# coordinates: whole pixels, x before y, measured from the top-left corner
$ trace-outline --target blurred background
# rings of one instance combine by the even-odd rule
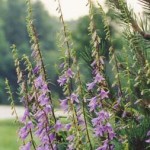
[[[26,27],[26,22],[27,10],[25,0],[0,0],[0,90],[0,104],[7,104],[11,103],[7,99],[7,95],[5,89],[4,79],[7,78],[10,82],[13,91],[16,92],[17,90],[16,75],[15,69],[13,64],[12,55],[10,47],[13,43],[16,45],[20,55],[27,54],[29,57],[31,54],[31,45],[30,45]],[[44,1],[34,0],[33,3],[34,22],[38,32],[40,43],[41,48],[45,61],[49,75],[49,78],[53,84],[51,87],[55,94],[57,93],[60,94],[60,89],[55,87],[57,78],[55,66],[58,62],[58,57],[59,53],[57,45],[57,37],[61,29],[60,23],[57,17],[56,7],[56,3],[53,1],[42,0]],[[88,7],[86,7],[86,0],[81,1],[79,0],[61,0],[63,14],[67,24],[72,33],[72,37],[74,44],[74,46],[78,53],[79,58],[83,50],[86,49],[90,49],[90,37],[88,34],[89,19],[87,15],[88,13]],[[121,49],[121,45],[123,44],[122,35],[119,33],[120,29],[115,23],[116,21],[113,15],[113,11],[105,5],[107,11],[107,15],[110,19],[110,23],[111,33],[114,38],[114,43],[117,50]],[[97,28],[100,30],[98,31],[104,45],[105,53],[106,58],[108,54],[106,50],[109,45],[105,39],[105,35],[103,25],[100,14],[98,12],[95,7],[96,16],[96,20]],[[140,8],[134,0],[131,6],[134,8]],[[20,103],[16,96],[15,100],[16,104],[20,104]],[[100,3],[104,6],[104,0]],[[135,9],[139,11],[141,9]]]
[[[15,103],[18,107],[17,108],[18,113],[20,116],[23,112],[20,101],[16,95],[18,89],[16,75],[10,47],[12,44],[16,44],[19,54],[20,55],[27,54],[29,57],[31,54],[31,47],[28,36],[26,26],[27,7],[26,6],[25,0],[0,0],[0,134],[3,136],[0,136],[0,150],[18,150],[18,143],[16,143],[17,136],[16,135],[16,131],[19,125],[15,124],[12,125],[11,108],[3,105],[9,106],[10,102],[6,93],[5,86],[5,78],[9,79],[14,96]],[[48,74],[48,77],[51,83],[51,88],[54,98],[57,99],[55,102],[55,106],[58,106],[58,98],[62,95],[61,89],[57,87],[57,64],[59,64],[59,59],[60,54],[59,49],[57,45],[57,38],[61,29],[61,25],[57,17],[56,6],[54,2],[46,0],[34,0],[32,4],[33,11],[34,17],[34,22],[38,32],[40,42],[40,46],[42,51]],[[64,17],[69,28],[71,30],[74,47],[77,51],[78,56],[79,60],[81,60],[83,50],[85,50],[85,48],[88,53],[91,49],[90,42],[90,38],[88,29],[89,23],[88,13],[88,9],[86,6],[86,0],[80,1],[82,0],[65,0],[61,1]],[[114,45],[117,51],[121,51],[122,46],[126,42],[122,39],[122,35],[120,33],[121,28],[116,28],[115,19],[113,15],[113,10],[109,9],[106,4],[107,15],[110,19],[110,25],[111,33],[114,38]],[[101,16],[100,15],[97,8],[95,8],[96,15],[95,19],[99,34],[102,39],[103,47],[102,52],[106,58],[106,61],[108,61],[108,50],[109,44],[107,40],[105,40],[105,34]],[[87,63],[86,60],[80,62],[81,66],[82,74],[86,74],[86,79],[85,79],[83,75],[84,81],[90,78],[89,69],[83,66]],[[113,77],[108,66],[107,70],[111,80],[113,80]],[[132,7],[138,7],[137,3],[132,2]],[[103,6],[105,1],[101,1]]]

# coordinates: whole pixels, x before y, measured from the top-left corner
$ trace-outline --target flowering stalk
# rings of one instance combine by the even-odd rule
[[[20,129],[19,133],[20,137],[24,142],[24,146],[20,148],[26,150],[31,148],[31,144],[32,144],[34,149],[36,149],[35,142],[34,144],[33,136],[32,132],[40,138],[40,145],[36,148],[39,150],[55,150],[56,148],[56,135],[55,128],[56,120],[53,108],[52,107],[50,89],[49,91],[48,85],[46,81],[46,73],[41,53],[39,48],[38,39],[36,35],[35,29],[32,23],[31,22],[31,12],[30,1],[28,1],[29,10],[28,11],[29,16],[28,21],[28,28],[29,34],[31,38],[31,42],[33,43],[33,51],[32,56],[34,59],[36,63],[36,67],[33,69],[28,57],[24,56],[23,56],[22,60],[26,66],[25,72],[28,74],[23,76],[24,72],[21,71],[20,66],[20,62],[16,56],[16,53],[14,53],[14,57],[16,70],[18,78],[18,83],[21,84],[21,90],[20,92],[25,109],[25,111],[24,115],[22,119],[22,123],[24,124],[24,127]],[[25,144],[25,139],[26,139],[29,134],[31,138],[31,141]],[[14,51],[16,50],[15,46],[14,48],[13,46]]]
[[[117,83],[115,83],[114,81],[113,86],[115,86],[117,84],[118,86],[119,91],[118,93],[120,97],[123,97],[123,92],[121,82],[119,69],[118,65],[118,61],[115,53],[115,50],[112,43],[110,32],[108,21],[106,19],[106,15],[100,3],[98,1],[97,3],[99,8],[100,14],[101,12],[103,22],[105,26],[104,25],[105,29],[106,33],[107,31],[106,36],[106,38],[109,42],[111,46],[110,45],[109,52],[110,58],[111,58],[109,63],[110,63],[114,62],[114,66],[112,70],[116,69],[115,70],[115,75],[116,73],[115,79],[118,81],[116,81]]]
[[[18,117],[18,116],[15,106],[13,95],[10,85],[8,79],[6,79],[5,82],[7,93],[9,96],[9,98],[7,98],[11,101],[11,105],[12,115],[14,114],[17,122],[19,118]]]
[[[78,85],[77,92],[78,96],[79,94],[81,98],[82,99],[80,104],[82,107],[83,120],[84,124],[83,124],[85,127],[86,134],[87,140],[89,144],[90,150],[93,150],[92,144],[89,133],[88,125],[88,121],[86,117],[86,105],[85,101],[84,90],[82,85],[83,85],[81,80],[79,67],[77,63],[76,56],[77,55],[74,56],[75,60],[75,64],[77,67],[76,82]]]
[[[82,141],[80,127],[82,118],[80,112],[79,114],[77,109],[76,111],[75,105],[77,107],[79,107],[79,102],[78,98],[79,96],[77,93],[73,92],[73,79],[75,78],[75,74],[72,70],[74,62],[73,61],[73,55],[70,49],[71,49],[69,42],[69,37],[68,35],[66,26],[64,21],[62,12],[61,8],[60,1],[58,0],[58,6],[57,10],[60,15],[60,19],[62,23],[63,27],[63,31],[65,40],[66,48],[67,49],[65,53],[66,55],[64,59],[64,62],[62,66],[63,70],[62,72],[63,74],[59,77],[58,82],[61,85],[59,86],[63,86],[64,94],[64,95],[68,96],[63,100],[61,102],[61,106],[65,106],[65,110],[71,111],[72,117],[72,121],[73,123],[69,131],[73,133],[73,135],[68,136],[67,140],[68,140],[71,142],[76,142],[76,144],[74,143],[68,145],[68,149],[72,149],[74,148],[81,149],[83,145],[82,146]],[[75,128],[75,132],[74,130]],[[80,111],[80,108],[79,109]]]
[[[36,150],[35,142],[33,138],[33,134],[32,134],[34,126],[31,120],[29,110],[29,103],[28,94],[27,85],[25,80],[26,80],[23,74],[23,72],[20,67],[20,62],[17,55],[17,50],[15,45],[13,45],[12,48],[14,62],[16,69],[17,76],[18,78],[18,82],[21,88],[20,95],[21,98],[25,108],[25,112],[23,117],[22,117],[21,121],[24,125],[24,127],[22,127],[19,131],[19,135],[20,137],[23,141],[24,145],[19,148],[22,150],[30,149],[31,147],[31,143],[34,149],[35,150]],[[30,134],[30,140],[29,142],[25,144],[25,140]]]
[[[35,142],[33,137],[33,133],[34,125],[32,122],[32,118],[30,116],[29,105],[30,107],[29,102],[28,91],[27,87],[28,88],[25,80],[23,80],[22,85],[22,92],[24,93],[21,93],[25,96],[21,99],[24,101],[22,101],[24,104],[25,110],[24,115],[21,120],[24,125],[24,127],[20,129],[19,134],[21,139],[24,140],[27,138],[28,134],[30,135],[30,140],[31,138],[30,142],[29,142],[25,145],[22,147],[21,148],[22,150],[27,149],[32,146],[29,144],[32,143],[33,149],[36,150],[36,147]]]
[[[30,83],[31,83],[30,102],[32,105],[31,109],[33,114],[34,114],[34,119],[36,123],[35,133],[40,139],[41,143],[39,147],[37,148],[42,149],[42,148],[44,149],[49,148],[53,150],[56,147],[54,143],[55,143],[56,134],[55,133],[53,122],[49,122],[49,120],[51,120],[52,113],[51,109],[51,105],[49,103],[49,99],[47,95],[47,94],[49,91],[47,87],[47,85],[44,81],[41,74],[40,73],[40,67],[35,67],[33,70],[32,65],[27,56],[24,56],[23,59],[25,63],[26,67],[26,71],[28,71],[29,84]]]
[[[89,9],[90,23],[89,29],[91,34],[92,39],[91,43],[93,47],[92,52],[92,56],[94,60],[91,65],[93,69],[93,73],[92,71],[93,77],[93,82],[87,84],[87,90],[89,91],[93,91],[93,93],[95,88],[96,92],[94,95],[95,96],[90,99],[89,107],[91,112],[94,112],[97,117],[92,119],[92,123],[94,128],[94,132],[96,137],[103,139],[105,138],[106,139],[102,141],[102,146],[100,146],[96,149],[99,150],[103,150],[107,149],[111,150],[115,148],[113,146],[110,142],[114,139],[115,135],[115,134],[111,125],[108,121],[110,117],[110,115],[107,111],[103,104],[106,99],[109,98],[109,92],[107,88],[107,84],[102,74],[103,74],[104,66],[103,56],[100,56],[100,38],[97,33],[94,21],[93,9],[93,5],[91,0],[88,0]]]
[[[32,51],[33,49],[32,55],[35,59],[36,63],[36,68],[40,67],[40,70],[42,73],[43,78],[45,82],[47,82],[47,78],[46,71],[44,63],[41,52],[39,43],[38,38],[35,27],[32,20],[32,11],[31,7],[30,0],[27,0],[28,10],[27,25],[29,35],[31,39],[31,43],[33,44],[32,47]],[[56,119],[53,106],[52,98],[50,90],[48,83],[47,83],[49,91],[48,93],[49,99],[52,109],[52,113],[54,120],[55,124],[56,123]]]

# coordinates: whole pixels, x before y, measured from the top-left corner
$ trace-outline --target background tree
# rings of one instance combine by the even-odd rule
[[[1,65],[0,72],[0,87],[4,87],[3,86],[5,77],[7,77],[12,84],[11,83],[14,92],[17,88],[16,77],[15,69],[13,65],[12,56],[10,47],[12,44],[16,44],[18,48],[20,56],[24,54],[26,54],[30,55],[31,51],[30,45],[29,38],[27,33],[26,22],[27,11],[26,2],[21,0],[16,0],[12,1],[8,0],[1,0],[0,11],[0,40],[1,44],[0,45],[0,67]],[[55,67],[49,67],[49,62],[53,62],[53,65],[58,55],[57,48],[55,40],[56,40],[56,32],[60,26],[56,18],[50,16],[42,4],[38,1],[34,2],[36,3],[32,3],[34,11],[34,16],[36,19],[34,20],[34,24],[35,24],[38,31],[38,36],[40,40],[40,46],[44,55],[44,56],[48,56],[50,57],[46,57],[45,61],[47,65],[48,72],[54,83],[55,85],[56,80],[54,80],[56,77]],[[5,89],[1,88],[0,95],[0,103],[4,104],[8,104],[10,103],[6,100]],[[18,101],[16,97],[15,98],[16,103],[19,103],[19,99]],[[52,55],[53,59],[50,59]]]

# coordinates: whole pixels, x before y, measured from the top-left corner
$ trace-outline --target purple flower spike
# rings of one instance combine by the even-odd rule
[[[101,75],[98,73],[97,73],[94,79],[95,79],[94,82],[95,83],[100,83],[104,80],[105,80],[102,75]]]
[[[58,82],[60,86],[62,86],[66,83],[67,79],[63,74],[62,77],[61,75],[57,81]]]
[[[66,77],[73,78],[74,74],[74,73],[71,69],[70,67],[66,72]]]
[[[108,95],[109,91],[106,91],[102,89],[100,93],[101,100],[102,99],[108,98]]]
[[[95,85],[95,82],[91,82],[91,83],[86,84],[88,91],[93,89]]]
[[[77,102],[75,103],[79,103],[78,97],[79,96],[74,93],[72,93],[70,98],[72,103]]]

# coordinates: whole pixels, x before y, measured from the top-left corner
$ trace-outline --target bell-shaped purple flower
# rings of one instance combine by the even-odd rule
[[[90,102],[88,106],[90,107],[90,112],[96,109],[97,105],[97,97],[96,96],[92,98],[91,97]]]
[[[102,135],[103,137],[104,129],[103,125],[98,125],[94,128],[95,136],[97,137],[101,137]]]
[[[78,96],[77,94],[73,93],[72,93],[70,97],[71,102],[74,103],[74,102],[79,103]]]
[[[25,140],[29,133],[25,125],[24,127],[22,127],[19,131],[19,135],[21,139]]]
[[[103,99],[108,98],[108,95],[109,91],[105,91],[103,88],[100,92],[100,96],[102,100]]]
[[[91,83],[86,84],[87,88],[88,91],[93,89],[95,85],[95,82],[91,82]]]
[[[68,99],[63,99],[65,100],[60,100],[60,105],[63,110],[66,111],[68,110]]]
[[[25,108],[24,114],[22,118],[21,117],[21,122],[25,123],[27,118],[29,117],[29,109],[27,108]]]
[[[66,72],[65,74],[67,78],[73,78],[74,74],[74,73],[71,69],[70,67]]]
[[[58,119],[54,127],[56,132],[59,132],[63,127],[62,123],[61,123]]]
[[[39,77],[34,80],[34,81],[36,88],[39,88],[44,84],[42,76],[40,75]]]
[[[40,66],[36,66],[33,70],[33,72],[34,74],[38,74],[40,70]]]
[[[71,126],[70,122],[69,124],[66,124],[65,127],[66,131],[70,130]]]
[[[99,121],[100,119],[102,123],[103,122],[108,119],[109,119],[109,113],[103,110],[101,110],[101,111],[97,113],[97,115],[99,119]]]
[[[24,145],[20,147],[20,150],[31,150],[31,143],[29,142]]]
[[[30,120],[26,125],[19,130],[19,135],[21,139],[25,140],[27,137],[29,133],[29,131],[33,128],[33,124]]]
[[[93,126],[99,125],[100,123],[99,118],[93,118],[92,121]]]
[[[58,82],[60,86],[62,86],[66,83],[67,79],[65,75],[62,75],[62,77],[61,75],[57,81]]]
[[[105,80],[102,75],[99,74],[101,73],[97,73],[95,77],[94,78],[94,83],[100,83],[104,80]]]

